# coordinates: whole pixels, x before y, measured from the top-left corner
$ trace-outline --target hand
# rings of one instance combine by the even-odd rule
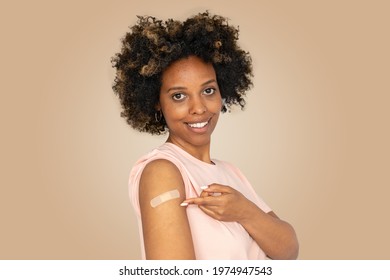
[[[182,206],[193,204],[197,205],[205,213],[216,220],[230,222],[239,222],[249,234],[269,257],[275,259],[296,259],[298,254],[299,245],[296,236],[295,232],[291,225],[281,220],[272,212],[266,213],[249,200],[242,194],[238,191],[228,186],[213,184],[201,192],[200,197],[187,199],[183,201]]]
[[[217,184],[211,184],[208,188],[204,189],[199,197],[195,198],[190,198],[183,201],[183,205],[190,204],[195,204],[205,213],[216,220],[230,222],[234,221],[239,222],[243,219],[245,219],[248,207],[252,204],[247,198],[238,191],[228,186]]]

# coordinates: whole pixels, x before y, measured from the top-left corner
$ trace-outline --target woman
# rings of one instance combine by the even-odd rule
[[[122,115],[134,129],[153,134],[169,133],[165,143],[139,160],[131,171],[129,184],[131,198],[138,216],[142,246],[142,257],[148,259],[265,259],[296,259],[298,252],[298,242],[293,228],[287,223],[279,219],[257,195],[247,180],[237,168],[225,162],[210,158],[211,135],[218,121],[219,114],[235,104],[244,107],[244,95],[251,85],[252,68],[249,55],[237,46],[238,30],[228,24],[226,18],[210,15],[207,11],[181,22],[172,20],[163,22],[152,17],[140,17],[138,22],[124,38],[122,49],[112,60],[117,73],[113,88],[120,98],[123,110]]]

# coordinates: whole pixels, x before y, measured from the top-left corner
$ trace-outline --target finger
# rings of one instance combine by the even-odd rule
[[[199,208],[206,214],[214,219],[218,220],[219,221],[234,221],[236,220],[229,215],[230,214],[225,213],[225,211],[221,211],[220,207],[216,207],[210,206],[211,207],[200,205]]]
[[[181,206],[188,206],[190,204],[196,204],[200,205],[202,202],[202,200],[198,200],[197,198],[203,198],[211,196],[216,196],[221,195],[221,193],[217,193],[209,192],[202,191],[200,195],[200,197],[196,197],[187,199],[183,201],[180,205]],[[207,186],[202,186],[201,189],[205,189],[209,187]]]
[[[216,215],[214,210],[204,206],[200,205],[199,208],[206,214],[211,217],[215,219],[217,219],[217,215]]]
[[[189,204],[193,204],[193,200],[197,199],[199,197],[192,197],[194,198],[189,198],[183,201],[180,205],[181,206],[188,206]]]
[[[182,202],[181,206],[187,206],[190,204],[200,205],[211,206],[219,206],[221,203],[219,197],[211,196],[207,196],[205,197],[200,197],[187,199]]]
[[[211,195],[213,194],[208,192],[202,191],[200,195],[200,197],[206,197]]]
[[[232,193],[233,191],[233,189],[231,187],[223,185],[217,184],[212,184],[208,186],[209,187],[202,190],[205,192],[213,193],[211,192],[218,193],[223,193],[221,194],[228,193]]]

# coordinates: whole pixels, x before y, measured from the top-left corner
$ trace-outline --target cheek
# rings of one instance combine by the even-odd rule
[[[179,120],[185,117],[186,116],[187,108],[184,106],[177,106],[177,104],[169,104],[171,105],[164,106],[163,110],[164,114],[164,116],[168,124],[171,121]]]
[[[209,104],[208,111],[214,115],[215,122],[216,121],[217,121],[221,112],[222,103],[220,102],[214,102],[211,104]]]
[[[212,111],[214,113],[218,113],[218,115],[221,111],[222,107],[222,100],[220,97],[219,100],[214,102],[211,105],[210,103],[209,110]]]

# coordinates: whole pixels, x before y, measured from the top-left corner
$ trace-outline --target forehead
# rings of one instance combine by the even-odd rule
[[[194,56],[189,56],[191,57],[181,59],[176,61],[172,64],[163,72],[162,77],[162,81],[163,85],[167,83],[183,83],[201,82],[205,80],[216,79],[215,69],[211,63],[206,63],[198,57]]]

